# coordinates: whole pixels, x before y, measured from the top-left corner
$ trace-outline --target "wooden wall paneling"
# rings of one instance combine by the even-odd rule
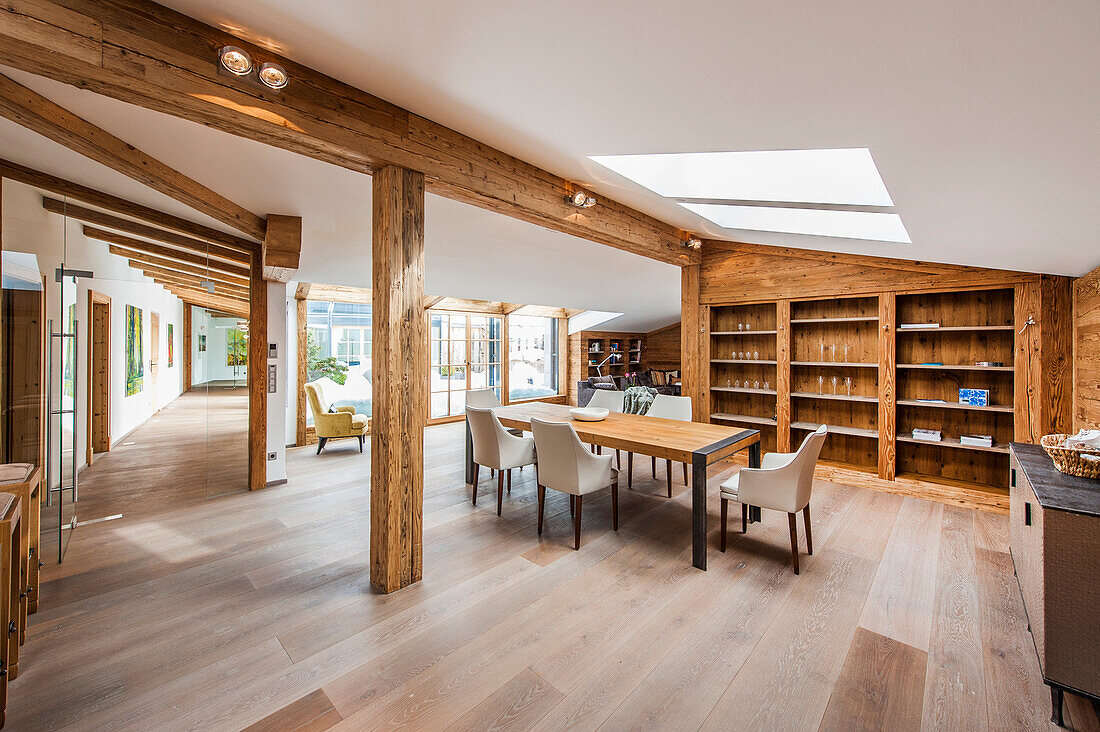
[[[776,405],[776,430],[777,452],[792,452],[791,429],[791,349],[791,304],[789,300],[781,300],[777,302],[776,325]]]
[[[578,382],[587,378],[588,372],[586,357],[583,344],[583,333],[576,333],[568,335],[567,358],[569,367],[567,379],[567,402],[572,405],[577,405],[579,396]]]
[[[1040,429],[1042,434],[1067,433],[1072,430],[1072,381],[1073,363],[1072,280],[1065,276],[1041,275],[1039,280],[1041,307],[1040,312],[1041,357],[1040,361],[1041,399]]]
[[[185,393],[191,390],[192,384],[193,371],[192,356],[192,305],[184,302],[183,309],[182,338],[183,393]]]
[[[264,238],[265,223],[263,219],[119,138],[75,115],[34,91],[0,73],[0,115],[82,155],[125,175],[230,227],[257,239]]]
[[[700,291],[700,265],[689,265],[681,268],[681,321],[682,327],[681,350],[682,395],[692,397],[694,421],[709,421],[709,413],[703,409],[703,393],[708,387],[704,382],[709,380],[709,375],[704,377],[703,370],[709,370],[709,364],[702,362],[703,346],[701,332],[703,326],[701,322]]]
[[[682,359],[681,342],[682,334],[681,323],[679,322],[645,333],[645,361],[649,368],[663,371],[682,370]]]
[[[304,387],[308,380],[307,359],[308,353],[307,302],[306,298],[296,298],[297,352],[296,423],[296,445],[301,446],[308,444],[306,437],[307,411],[308,407],[305,396]]]
[[[564,201],[577,187],[569,181],[364,92],[258,45],[146,0],[110,4],[95,0],[36,1],[0,8],[0,59],[4,64],[98,93],[359,172],[371,173],[387,164],[423,171],[433,193],[576,236],[674,264],[700,261],[699,253],[682,247],[685,232],[605,197],[593,209],[577,209]],[[258,64],[270,60],[285,68],[293,81],[276,96],[217,73],[216,49],[228,44],[244,48]]]
[[[41,291],[8,289],[3,291],[4,363],[0,373],[4,391],[3,401],[6,410],[4,432],[6,440],[4,452],[7,462],[27,462],[42,466],[45,458],[45,432],[48,421],[45,412],[45,357],[47,345],[45,329],[45,286]]]
[[[110,319],[111,298],[89,289],[88,294],[87,332],[88,346],[86,350],[88,382],[87,391],[87,402],[86,463],[91,466],[95,452],[109,452],[111,446],[110,431],[110,375],[111,371],[110,354]]]
[[[1038,443],[1041,434],[1041,406],[1038,401],[1041,393],[1041,381],[1039,370],[1041,363],[1040,315],[1039,311],[1040,295],[1038,281],[1029,281],[1015,286],[1014,307],[1015,345],[1014,352],[1015,379],[1014,384],[1014,440],[1020,442]]]
[[[1072,430],[1100,428],[1100,267],[1073,282],[1073,417]]]
[[[249,490],[258,490],[266,487],[267,408],[267,286],[263,279],[261,252],[257,250],[251,255],[251,288],[248,306],[249,318],[248,358],[249,436]]]
[[[395,166],[385,166],[373,173],[372,261],[375,302],[373,335],[374,395],[371,440],[370,557],[372,584],[384,592],[392,592],[422,579],[423,455],[423,435],[427,412],[427,384],[428,358],[424,320],[424,174]]]
[[[895,335],[896,323],[896,295],[890,291],[879,295],[879,314],[878,329],[879,333],[878,416],[878,476],[885,480],[893,480],[896,474],[896,339]]]

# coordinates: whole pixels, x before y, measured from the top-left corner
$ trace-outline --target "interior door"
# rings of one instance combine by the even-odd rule
[[[159,399],[158,380],[160,352],[160,318],[159,314],[155,312],[150,312],[150,318],[149,359],[150,389],[154,400]]]

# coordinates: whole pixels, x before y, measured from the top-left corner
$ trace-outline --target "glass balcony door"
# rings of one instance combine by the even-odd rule
[[[466,391],[472,389],[493,388],[500,398],[503,358],[501,317],[467,313],[430,312],[430,337],[431,360],[429,378],[430,403],[428,416],[433,420],[464,415]]]

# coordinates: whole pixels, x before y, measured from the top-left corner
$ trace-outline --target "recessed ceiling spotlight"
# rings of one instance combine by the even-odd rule
[[[282,67],[277,64],[269,62],[265,62],[260,66],[258,74],[261,82],[270,88],[275,89],[281,89],[287,85],[289,79],[287,73]]]
[[[565,198],[566,202],[578,208],[590,208],[597,204],[596,198],[582,191],[577,191]]]
[[[253,62],[249,54],[240,48],[233,46],[225,46],[220,49],[219,56],[222,67],[227,71],[238,76],[246,76],[253,70]]]
[[[683,246],[690,249],[697,250],[701,249],[702,241],[698,238],[693,236],[682,242]]]

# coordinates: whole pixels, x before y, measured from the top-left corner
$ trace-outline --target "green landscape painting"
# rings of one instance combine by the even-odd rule
[[[174,361],[174,339],[173,335],[174,329],[173,324],[169,323],[167,326],[167,367],[169,368],[173,367]]]
[[[139,393],[143,387],[143,375],[142,310],[130,305],[126,305],[126,397]]]

